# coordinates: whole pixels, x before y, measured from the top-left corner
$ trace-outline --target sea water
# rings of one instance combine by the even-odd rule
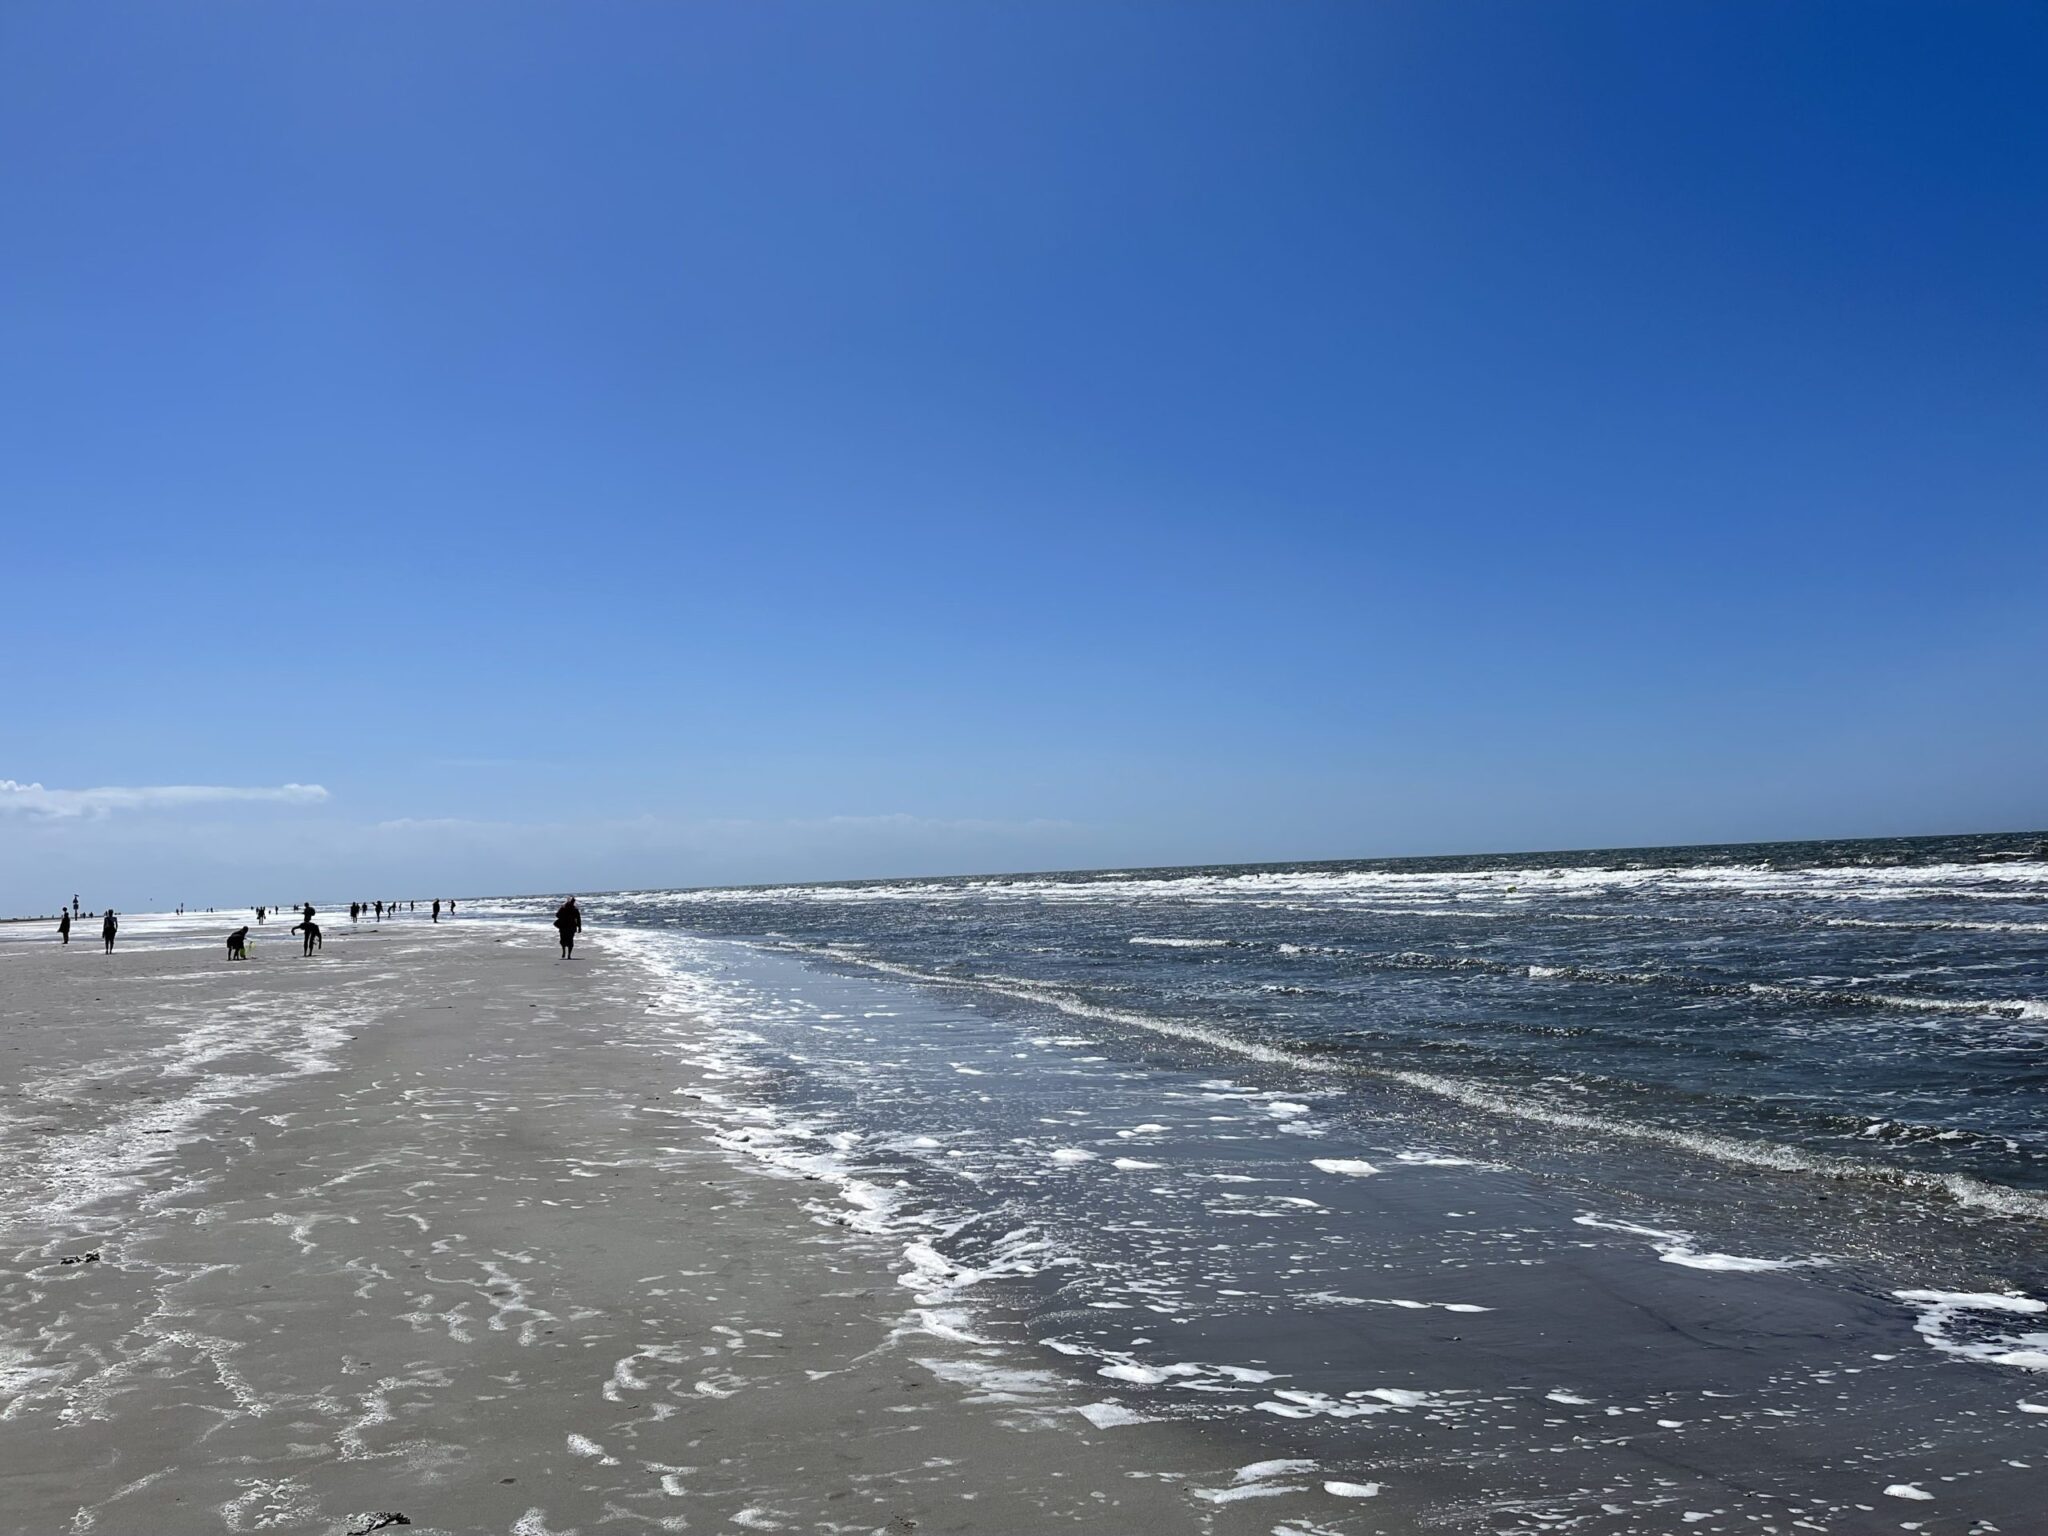
[[[949,1344],[926,1363],[994,1402],[1061,1405],[1100,1425],[1182,1416],[1348,1469],[1341,1483],[1459,1529],[1633,1529],[1693,1498],[1686,1529],[1867,1528],[1894,1510],[1928,1530],[1992,1529],[2039,1505],[2034,1456],[2048,1413],[2048,869],[2033,837],[1985,837],[1054,874],[594,896],[585,914],[663,978],[683,1049],[711,1050],[747,1087],[726,1135],[735,1153],[838,1184],[841,1220],[899,1244],[907,1332]]]

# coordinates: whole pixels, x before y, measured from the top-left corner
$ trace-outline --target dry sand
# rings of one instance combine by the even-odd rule
[[[559,1536],[608,1530],[1354,1532],[1380,1529],[1364,1508],[1280,1467],[1234,1475],[1262,1449],[1165,1424],[1094,1427],[1027,1352],[922,1333],[892,1244],[848,1227],[836,1188],[769,1170],[718,1145],[702,1067],[691,1062],[689,1021],[664,1012],[642,972],[589,935],[576,962],[560,963],[545,931],[419,920],[375,930],[332,921],[325,953],[303,961],[280,923],[259,930],[252,963],[232,966],[215,938],[119,949],[8,938],[0,952],[0,1530],[25,1533],[360,1532],[405,1521],[417,1530]]]

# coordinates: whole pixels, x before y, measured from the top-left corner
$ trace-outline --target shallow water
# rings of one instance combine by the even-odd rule
[[[1643,1530],[1688,1513],[1685,1529],[2025,1529],[2048,1405],[2048,1115],[2048,864],[1977,859],[2026,840],[1964,840],[1026,877],[598,896],[585,909],[666,981],[673,1004],[718,1026],[721,1048],[753,1063],[773,1116],[736,1122],[733,1149],[841,1182],[849,1221],[898,1238],[911,1331],[990,1344],[986,1363],[941,1362],[999,1402],[1070,1393],[1101,1423],[1184,1417],[1310,1458],[1383,1468],[1375,1509],[1475,1530]]]
[[[1989,837],[1041,876],[643,894],[594,899],[592,919],[779,943],[889,975],[937,978],[1064,1016],[1152,1031],[1225,1062],[1280,1053],[1320,1068],[1388,1073],[1447,1095],[1483,1089],[1509,1111],[1608,1117],[1618,1129],[1774,1144],[1889,1171],[1971,1179],[2018,1191],[2048,1191],[2048,862],[1979,863],[1980,855],[2034,846],[2038,839]]]

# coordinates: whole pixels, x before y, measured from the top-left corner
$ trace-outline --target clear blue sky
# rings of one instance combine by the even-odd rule
[[[334,896],[1996,828],[2048,824],[2048,9],[2036,3],[1413,3],[46,4],[0,8],[0,622],[9,658],[0,740],[0,789],[0,906]],[[160,791],[322,786],[265,801]]]

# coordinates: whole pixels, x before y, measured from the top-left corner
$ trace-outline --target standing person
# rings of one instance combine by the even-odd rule
[[[433,922],[438,923],[441,909],[441,903],[439,899],[435,899],[432,904],[432,918]]]
[[[384,904],[382,900],[376,900],[374,903],[374,910],[375,920],[380,924],[384,911]]]
[[[353,925],[358,920],[360,909],[360,904],[352,901],[348,909],[351,922]]]
[[[71,908],[74,919],[80,914],[80,904],[78,895],[75,892],[71,902]]]
[[[72,917],[69,910],[60,908],[60,920],[58,926],[58,930],[62,944],[68,947],[70,931],[72,924]]]
[[[112,954],[119,924],[114,909],[105,909],[102,925],[102,934],[105,953]]]
[[[266,908],[262,906],[255,907],[255,912],[259,925],[265,922]]]
[[[315,915],[315,909],[310,902],[304,902],[301,910],[302,922],[311,923]]]
[[[576,934],[582,930],[583,920],[576,899],[572,894],[557,911],[552,922],[557,929],[563,958],[573,958],[573,951]]]

